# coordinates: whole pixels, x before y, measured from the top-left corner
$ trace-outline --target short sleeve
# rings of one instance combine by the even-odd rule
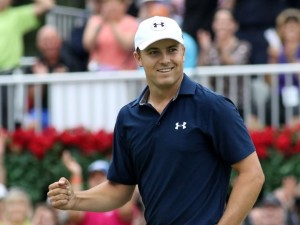
[[[16,27],[17,25],[19,29],[18,30],[22,33],[20,34],[24,34],[38,27],[39,23],[37,16],[34,13],[34,7],[33,3],[28,5],[18,7],[14,7],[14,9],[15,17],[18,18],[16,22]]]
[[[126,130],[123,122],[125,119],[125,108],[122,108],[117,118],[116,124],[114,130],[113,152],[113,156],[107,177],[108,177],[108,180],[119,183],[127,185],[136,185],[137,181],[134,171],[134,166],[132,160],[130,156],[130,149],[128,148],[128,144],[126,140]]]
[[[255,148],[252,141],[244,122],[234,104],[228,99],[222,96],[218,96],[215,100],[211,105],[211,108],[209,113],[208,126],[207,126],[209,135],[211,136],[214,148],[224,161],[230,164],[234,164],[243,159],[255,151]]]

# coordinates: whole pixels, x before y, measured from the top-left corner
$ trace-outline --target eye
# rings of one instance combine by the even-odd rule
[[[173,47],[169,49],[170,54],[171,53],[174,53],[178,51],[178,48],[177,47]]]
[[[151,50],[147,53],[150,55],[156,55],[160,52],[156,50],[155,50]]]

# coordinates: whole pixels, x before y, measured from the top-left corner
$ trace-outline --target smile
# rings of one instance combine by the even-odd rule
[[[174,67],[170,68],[168,68],[158,69],[157,71],[165,73],[168,72],[170,72]]]

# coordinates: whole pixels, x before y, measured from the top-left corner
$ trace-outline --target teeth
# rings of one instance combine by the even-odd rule
[[[157,71],[163,72],[167,72],[171,71],[171,68],[167,68],[169,69],[160,69]]]

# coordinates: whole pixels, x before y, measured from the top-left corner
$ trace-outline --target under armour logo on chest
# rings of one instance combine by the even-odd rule
[[[186,129],[186,124],[188,123],[184,122],[181,124],[178,122],[175,124],[175,129],[178,130],[179,128]]]
[[[159,26],[164,27],[164,25],[165,27],[164,22],[158,23],[154,22],[156,23],[153,23],[154,28],[157,28]]]

